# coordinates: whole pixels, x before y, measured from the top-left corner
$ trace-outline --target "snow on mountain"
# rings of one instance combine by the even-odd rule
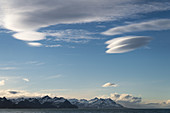
[[[9,100],[15,104],[18,105],[22,103],[23,104],[27,104],[27,106],[25,107],[35,104],[39,107],[50,108],[77,108],[77,106],[71,104],[68,100],[63,98],[64,97],[58,97],[60,98],[56,97],[52,98],[48,96],[43,96],[45,97],[40,98],[42,97],[32,98],[25,98],[9,99]]]
[[[47,106],[51,107],[64,108],[77,108],[75,107],[82,108],[97,108],[108,109],[106,108],[110,109],[125,108],[121,105],[116,103],[116,102],[109,98],[105,99],[100,98],[96,98],[89,100],[83,99],[77,100],[79,99],[70,99],[68,100],[62,97],[56,97],[52,98],[48,96],[45,96],[41,98],[40,97],[38,98],[23,98],[11,99],[9,100],[16,104],[21,104],[21,102],[25,102],[35,104],[40,106],[40,105],[45,107]]]
[[[108,109],[115,108],[123,108],[123,106],[119,104],[118,104],[111,99],[110,98],[106,99],[99,98],[101,99],[97,98],[95,98],[90,100],[80,99],[81,100],[75,99],[70,99],[68,100],[72,103],[71,104],[78,106],[80,108],[110,108]]]

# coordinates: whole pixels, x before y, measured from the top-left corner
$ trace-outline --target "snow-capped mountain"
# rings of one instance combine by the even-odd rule
[[[106,99],[104,99],[100,98],[99,100],[99,98],[95,98],[90,100],[83,99],[77,100],[79,99],[70,99],[68,100],[72,103],[71,104],[78,106],[80,108],[110,108],[108,109],[117,108],[124,108],[122,105],[118,104],[111,99],[110,98]]]
[[[62,97],[56,97],[52,98],[48,96],[43,96],[45,97],[29,98],[20,98],[12,99],[0,98],[0,108],[97,108],[108,109],[116,109],[125,108],[122,105],[118,104],[111,99],[109,97],[108,99],[96,98],[89,100],[83,99],[77,100],[79,99],[70,99],[68,100]]]

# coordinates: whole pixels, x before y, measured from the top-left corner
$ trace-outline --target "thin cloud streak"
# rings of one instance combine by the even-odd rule
[[[45,89],[40,91],[44,92],[58,92],[69,91],[69,89]]]
[[[55,76],[50,76],[45,79],[54,79],[62,77],[62,75],[53,75]]]
[[[144,31],[154,31],[169,30],[170,28],[170,19],[161,19],[157,20],[153,20],[145,22],[137,23],[133,23],[128,25],[115,27],[110,29],[106,31],[101,33],[101,34],[106,35],[117,35],[125,33],[133,32]]]
[[[0,67],[0,70],[14,70],[18,68],[15,67]]]

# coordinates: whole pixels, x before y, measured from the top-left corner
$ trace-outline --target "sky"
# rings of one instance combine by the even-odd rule
[[[23,97],[35,97],[47,95],[52,96],[61,96],[67,98],[90,99],[95,97],[102,98],[110,98],[124,106],[138,108],[170,108],[170,81],[169,83],[170,75],[170,37],[170,0],[164,0],[96,0],[10,0],[0,0],[0,95],[10,98]]]

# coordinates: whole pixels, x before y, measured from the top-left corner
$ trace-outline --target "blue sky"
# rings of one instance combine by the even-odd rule
[[[143,0],[142,2],[137,0],[105,0],[84,0],[80,1],[74,0],[52,0],[48,1],[44,0],[12,0],[0,1],[0,48],[0,95],[9,97],[32,96],[41,96],[45,95],[56,96],[63,96],[67,98],[84,98],[88,99],[96,97],[111,98],[117,102],[129,107],[170,107],[170,102],[169,77],[170,73],[169,69],[170,65],[170,41],[169,37],[170,33],[170,2],[167,0],[157,1],[159,0]],[[11,94],[10,91],[17,91],[17,94]]]

